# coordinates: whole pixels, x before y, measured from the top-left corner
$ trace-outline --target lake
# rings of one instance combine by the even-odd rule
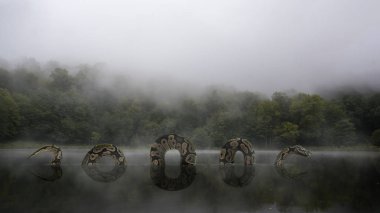
[[[113,168],[106,159],[101,162],[97,170],[87,170],[81,167],[81,162],[88,150],[81,148],[77,149],[61,147],[63,151],[63,157],[60,169],[47,166],[49,160],[47,152],[29,160],[26,157],[35,149],[0,149],[0,212],[179,212],[183,213],[188,212],[374,212],[380,208],[380,153],[376,152],[312,152],[312,158],[307,158],[293,155],[287,159],[283,170],[276,169],[273,164],[278,151],[264,151],[256,150],[256,162],[254,167],[244,167],[238,159],[235,166],[220,167],[218,162],[219,150],[197,150],[197,163],[195,167],[187,168],[179,168],[179,154],[168,152],[164,170],[156,170],[150,167],[149,148],[145,151],[133,151],[122,149],[127,160],[127,166],[123,168]]]

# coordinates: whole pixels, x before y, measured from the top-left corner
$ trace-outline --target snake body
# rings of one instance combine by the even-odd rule
[[[60,165],[62,157],[62,153],[61,149],[57,146],[53,145],[47,145],[40,148],[31,154],[28,158],[30,158],[42,152],[49,152],[53,154],[53,160],[51,161],[51,165]]]
[[[35,169],[30,171],[33,175],[43,180],[48,181],[54,181],[60,179],[62,176],[62,169],[60,165],[62,157],[62,151],[58,146],[52,145],[47,145],[38,149],[31,154],[31,155],[27,157],[30,158],[37,155],[42,152],[49,152],[53,154],[53,158],[48,169],[46,166],[38,166],[38,169],[34,168]],[[49,175],[47,175],[43,173],[40,174],[41,170],[46,171],[50,169],[52,173]]]
[[[155,185],[162,189],[170,191],[175,191],[183,189],[189,186],[194,181],[196,173],[195,162],[196,164],[196,153],[193,145],[190,141],[183,137],[173,134],[160,136],[151,147],[150,153],[151,163],[151,167],[150,172],[151,178]],[[165,153],[170,149],[175,149],[179,151],[181,158],[180,173],[178,177],[174,178],[168,177],[165,173]]]
[[[168,134],[170,135],[166,135],[159,137],[151,147],[150,154],[151,161],[152,165],[159,166],[165,166],[165,154],[168,150],[175,149],[179,151],[181,156],[181,165],[195,165],[196,159],[196,153],[193,145],[190,141],[183,137],[179,136],[175,134]]]
[[[286,159],[289,154],[295,154],[300,155],[306,157],[311,157],[311,152],[303,147],[299,145],[295,145],[295,146],[286,147],[280,151],[276,158],[276,160],[274,164],[276,170],[279,175],[285,178],[295,179],[307,173],[307,172],[304,171],[300,172],[292,172],[285,168],[284,164],[284,160]]]
[[[98,159],[104,156],[111,156],[113,159],[116,165],[122,166],[126,165],[126,160],[123,153],[122,152],[119,148],[112,144],[98,144],[93,147],[86,155],[82,162],[82,165],[86,165],[90,166],[95,164]]]
[[[276,158],[275,164],[277,167],[283,165],[283,162],[289,154],[295,154],[307,157],[309,157],[311,156],[311,152],[303,147],[299,145],[296,145],[292,146],[282,149],[279,154],[278,154]]]
[[[116,146],[112,144],[100,144],[95,146],[87,153],[82,162],[82,167],[88,176],[92,178],[93,180],[101,182],[111,182],[117,180],[125,171],[126,159],[124,155],[120,149]],[[96,163],[98,159],[104,156],[111,156],[115,163],[113,169],[109,171],[105,171],[99,170]]]
[[[159,187],[163,189],[173,191],[183,189],[187,187],[194,181],[196,173],[195,167],[196,157],[196,153],[193,144],[185,138],[174,134],[160,136],[151,147],[150,153],[151,165],[151,177],[154,183]],[[253,165],[255,160],[253,146],[247,139],[235,138],[228,141],[221,149],[219,160],[221,167],[223,181],[229,185],[234,186],[244,186],[250,183],[254,176],[254,169]],[[96,181],[107,182],[113,181],[119,178],[125,171],[126,159],[120,149],[114,145],[110,144],[100,144],[95,146],[87,153],[82,162],[82,167],[89,176]],[[277,172],[283,177],[294,178],[307,173],[305,172],[294,174],[290,174],[284,166],[284,161],[289,154],[295,154],[307,157],[311,157],[311,152],[299,145],[283,148],[277,156],[274,164]],[[59,179],[62,175],[62,170],[60,166],[62,155],[62,150],[58,147],[54,145],[46,145],[33,152],[28,158],[35,156],[44,151],[52,153],[54,157],[50,164],[54,174],[45,178],[37,174],[33,174],[42,179],[48,181],[53,181]],[[165,153],[170,149],[175,149],[179,151],[181,156],[181,174],[176,178],[171,178],[166,176],[165,171]],[[104,156],[111,156],[115,163],[114,169],[107,172],[99,170],[96,165],[97,160]],[[240,177],[236,176],[234,170],[234,159],[237,151],[241,151],[244,156],[244,174]]]
[[[254,155],[253,145],[246,139],[238,138],[230,139],[221,149],[219,158],[220,166],[219,170],[221,174],[223,181],[227,184],[234,187],[241,187],[249,184],[252,180],[254,176],[254,167],[253,165],[255,160]],[[234,163],[235,155],[237,151],[241,151],[244,156],[244,167],[243,173],[240,177],[235,174],[235,168]]]
[[[220,154],[219,160],[220,164],[224,165],[228,163],[234,163],[234,161],[235,155],[237,151],[241,151],[243,153],[244,157],[244,165],[253,165],[255,160],[254,155],[253,145],[246,139],[238,138],[234,138],[236,139],[230,139],[222,148]]]

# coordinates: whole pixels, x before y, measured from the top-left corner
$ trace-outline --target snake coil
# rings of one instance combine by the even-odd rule
[[[285,148],[281,150],[277,156],[274,164],[276,170],[279,175],[285,178],[295,179],[307,173],[308,172],[294,172],[288,171],[288,170],[284,165],[284,160],[291,154],[295,154],[306,157],[311,157],[311,152],[300,145],[293,145],[295,146],[290,146]]]
[[[151,163],[150,176],[155,185],[162,189],[170,191],[175,191],[184,189],[191,185],[195,178],[196,172],[195,164],[196,160],[196,153],[193,144],[188,140],[183,137],[174,134],[170,134],[159,137],[151,147],[150,153]],[[180,174],[175,178],[168,177],[165,173],[165,153],[170,149],[175,149],[179,151],[181,156]]]
[[[179,136],[175,134],[168,134],[170,135],[166,135],[159,137],[151,147],[150,154],[151,161],[152,165],[159,166],[164,166],[165,164],[165,159],[164,161],[165,154],[168,150],[175,149],[179,151],[181,156],[181,165],[195,165],[196,159],[196,153],[193,144],[188,140],[183,137]]]
[[[234,163],[234,161],[235,155],[237,151],[241,151],[243,153],[244,157],[244,165],[253,165],[255,160],[254,155],[253,145],[246,139],[238,138],[234,138],[236,139],[230,139],[222,148],[220,154],[219,160],[220,164],[224,165],[228,163]]]
[[[100,144],[95,146],[87,153],[82,162],[82,167],[88,176],[97,181],[102,182],[109,182],[114,181],[120,177],[125,172],[126,160],[123,153],[119,148],[112,144]],[[115,165],[111,171],[100,171],[96,165],[97,160],[105,156],[111,156],[114,161]]]
[[[254,168],[253,166],[255,158],[254,157],[254,152],[252,144],[246,139],[238,138],[234,138],[236,139],[231,139],[223,146],[221,150],[219,159],[220,165],[220,171],[223,181],[227,184],[234,187],[242,187],[249,184],[252,180],[254,176]],[[234,159],[237,151],[241,151],[244,156],[244,168],[243,173],[239,178],[235,173]]]

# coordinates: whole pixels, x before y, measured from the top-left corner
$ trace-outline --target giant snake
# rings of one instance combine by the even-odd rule
[[[50,163],[49,168],[47,168],[51,170],[52,174],[48,175],[42,175],[37,172],[34,172],[37,170],[45,170],[48,169],[44,166],[40,166],[39,169],[34,169],[36,170],[31,172],[32,174],[37,177],[43,180],[48,181],[53,181],[57,180],[61,178],[63,174],[61,166],[60,167],[62,156],[62,151],[58,146],[52,145],[47,145],[38,149],[30,155],[29,154],[28,159],[39,154],[40,153],[45,152],[49,152],[53,154],[53,158]]]
[[[175,134],[168,134],[170,135],[166,135],[159,137],[151,147],[150,154],[151,161],[152,165],[159,166],[164,166],[165,162],[164,158],[165,154],[168,150],[175,149],[179,151],[181,156],[181,165],[195,165],[196,159],[196,155],[194,147],[192,143],[187,139],[183,137],[179,136]]]
[[[61,149],[57,146],[53,145],[47,145],[40,148],[31,154],[28,158],[30,158],[42,152],[49,152],[53,154],[53,160],[51,161],[51,165],[55,166],[55,165],[59,166],[61,162],[62,157],[62,153]]]
[[[237,187],[241,187],[249,184],[252,180],[254,176],[254,169],[253,165],[255,160],[253,145],[246,139],[238,138],[230,139],[222,148],[220,152],[219,160],[220,164],[220,171],[223,181],[227,184],[231,186]],[[240,177],[236,176],[235,171],[234,161],[237,150],[238,151],[242,152],[244,156],[244,167],[243,173]]]
[[[151,163],[150,175],[155,185],[162,189],[171,191],[175,191],[183,189],[187,187],[194,181],[196,173],[195,165],[196,161],[196,155],[194,147],[192,143],[187,139],[183,137],[174,134],[160,136],[151,147],[150,153]],[[165,155],[167,151],[172,149],[175,149],[179,151],[181,156],[180,175],[175,178],[168,177],[165,173]]]
[[[151,147],[150,151],[151,167],[150,175],[153,181],[157,186],[163,189],[173,191],[183,189],[187,187],[194,181],[196,172],[195,168],[196,158],[196,154],[194,146],[188,139],[174,134],[160,136]],[[235,138],[228,141],[221,149],[219,159],[223,181],[232,186],[243,186],[248,184],[252,179],[254,175],[255,152],[252,145],[247,139]],[[114,145],[110,144],[100,144],[95,146],[87,153],[82,162],[82,167],[86,173],[94,180],[104,182],[108,182],[116,180],[125,172],[126,158],[120,149]],[[295,154],[307,157],[311,157],[311,152],[299,145],[283,148],[277,156],[274,164],[277,172],[281,177],[293,178],[305,173],[293,174],[289,173],[284,166],[284,161],[289,154]],[[48,145],[42,147],[31,154],[28,159],[42,152],[49,152],[53,154],[53,158],[50,165],[54,173],[51,177],[43,177],[37,176],[44,180],[51,181],[58,179],[62,176],[62,170],[60,166],[62,155],[62,150],[58,147],[54,145]],[[181,172],[179,176],[175,178],[167,177],[165,173],[165,152],[174,149],[178,150],[181,156]],[[234,159],[237,151],[243,152],[244,158],[244,172],[242,176],[236,177],[234,170]],[[105,156],[111,156],[115,164],[113,171],[100,171],[97,167],[97,160]]]
[[[306,172],[296,172],[298,173],[288,171],[285,167],[284,165],[284,161],[290,154],[294,154],[306,157],[311,157],[311,152],[303,147],[299,145],[293,145],[295,146],[290,146],[285,148],[281,150],[277,156],[274,164],[277,172],[281,177],[293,179],[300,177],[302,175],[306,174]]]
[[[230,163],[234,163],[234,161],[235,155],[237,151],[241,151],[243,153],[244,157],[244,165],[253,165],[254,163],[254,152],[252,144],[246,139],[238,138],[234,139],[230,139],[222,148],[220,154],[219,162],[224,165],[225,164]]]
[[[125,172],[126,160],[121,150],[116,146],[112,144],[100,144],[96,145],[87,153],[82,162],[82,167],[88,176],[90,176],[93,180],[101,182],[109,182],[114,181],[120,177]],[[110,171],[101,171],[97,166],[97,160],[105,156],[111,156],[114,162],[114,168]]]

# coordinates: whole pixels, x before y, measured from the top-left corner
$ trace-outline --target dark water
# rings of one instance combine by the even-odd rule
[[[134,152],[123,150],[127,160],[127,168],[113,168],[106,164],[95,170],[86,171],[80,164],[88,149],[67,149],[63,148],[63,158],[61,168],[53,168],[43,163],[48,161],[47,157],[42,155],[30,162],[25,159],[33,150],[0,150],[0,212],[192,212],[376,212],[380,207],[380,154],[373,152],[313,152],[312,158],[292,156],[287,159],[285,170],[277,170],[272,166],[277,152],[256,151],[256,166],[247,168],[238,165],[221,169],[218,163],[218,151],[197,151],[197,165],[193,168],[180,168],[178,159],[170,154],[167,158],[167,167],[163,170],[151,169],[148,152]]]

